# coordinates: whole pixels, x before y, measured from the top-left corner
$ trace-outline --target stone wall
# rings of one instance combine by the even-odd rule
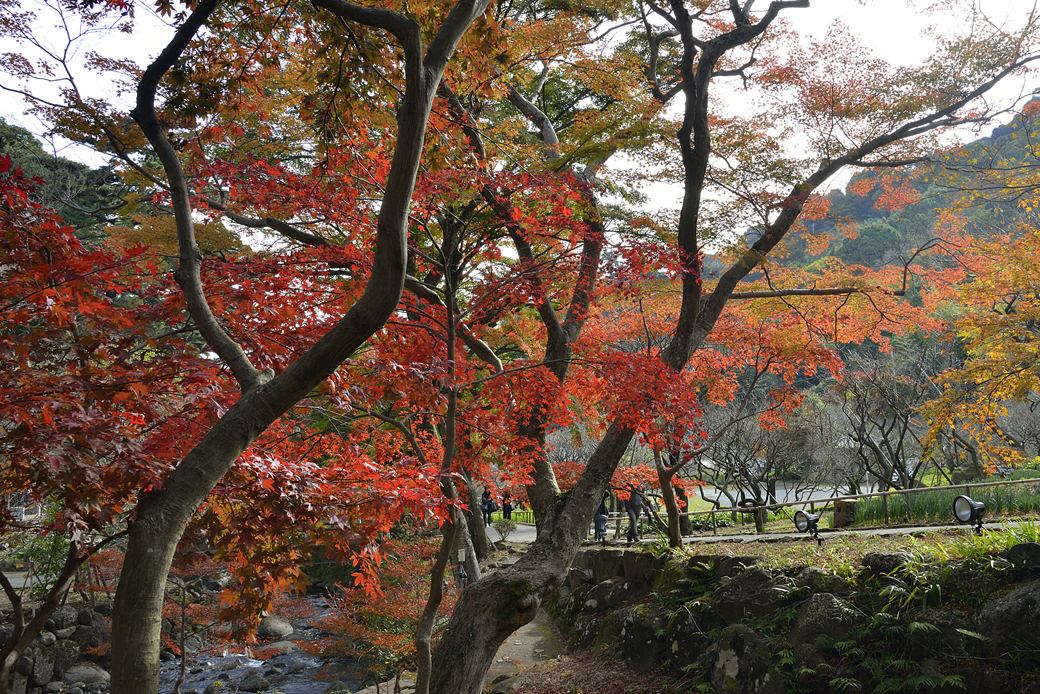
[[[104,666],[108,657],[102,647],[110,640],[105,611],[111,606],[99,606],[100,612],[64,606],[58,609],[47,623],[46,628],[17,661],[9,683],[11,694],[49,694],[59,692],[74,694],[107,690],[109,675]],[[10,627],[2,627],[0,631],[0,644],[10,637]]]
[[[618,648],[618,655],[637,671],[666,666],[712,686],[717,694],[758,694],[892,691],[983,694],[1040,694],[1040,581],[1034,580],[1040,565],[1040,544],[1020,544],[995,562],[958,562],[925,566],[900,554],[867,554],[855,575],[841,577],[811,566],[779,570],[762,568],[760,557],[708,555],[655,557],[647,551],[587,548],[578,554],[568,574],[566,584],[550,602],[550,611],[570,635],[572,648]]]

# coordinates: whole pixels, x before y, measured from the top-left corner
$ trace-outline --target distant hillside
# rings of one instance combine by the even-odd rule
[[[890,210],[879,204],[885,192],[876,172],[864,171],[853,177],[845,191],[834,190],[830,194],[830,216],[826,219],[807,222],[807,229],[812,235],[830,234],[832,238],[825,254],[813,255],[808,253],[804,234],[792,232],[785,241],[787,252],[786,264],[802,267],[808,266],[828,256],[834,256],[846,262],[877,268],[931,236],[938,212],[957,203],[971,220],[970,227],[983,234],[995,229],[1012,230],[1020,215],[1015,200],[999,196],[992,187],[993,166],[1000,162],[1036,165],[1040,164],[1036,154],[1040,133],[1040,100],[1034,100],[1023,111],[1034,115],[1020,115],[1008,124],[996,127],[988,137],[981,138],[967,145],[961,155],[947,163],[946,168],[918,167],[907,183],[920,196],[918,201],[899,210]],[[854,226],[857,236],[848,239],[842,229]]]
[[[26,176],[36,180],[38,185],[32,196],[35,201],[58,212],[65,222],[82,234],[94,234],[101,227],[117,219],[116,211],[123,203],[124,188],[118,176],[107,166],[94,169],[80,163],[48,153],[32,133],[18,126],[9,124],[0,117],[0,155],[11,156],[13,167],[19,167]]]

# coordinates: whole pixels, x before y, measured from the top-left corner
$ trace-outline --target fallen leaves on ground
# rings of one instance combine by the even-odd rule
[[[625,665],[614,651],[588,651],[579,653],[564,655],[537,668],[520,673],[517,677],[520,684],[516,694],[609,694],[666,694],[688,690],[691,678],[687,675],[679,676],[661,669],[645,673],[636,672]]]

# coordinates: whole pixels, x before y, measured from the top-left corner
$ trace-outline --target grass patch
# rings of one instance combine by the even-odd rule
[[[952,505],[955,498],[963,494],[963,490],[951,489],[890,496],[887,501],[889,522],[953,521]],[[972,499],[983,502],[986,506],[986,516],[991,518],[1040,511],[1040,488],[1024,484],[1020,485],[972,489],[970,495]],[[885,523],[884,501],[880,498],[862,499],[856,508],[856,524]]]

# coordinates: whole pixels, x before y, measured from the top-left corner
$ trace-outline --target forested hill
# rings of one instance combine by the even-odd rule
[[[110,166],[92,168],[81,163],[49,153],[34,135],[23,128],[8,123],[0,117],[0,156],[10,156],[13,167],[20,168],[23,174],[34,181],[37,187],[31,192],[34,201],[54,210],[83,237],[100,233],[100,228],[118,219],[116,211],[125,203],[126,187]]]
[[[1040,129],[1040,99],[1033,99],[1013,121],[995,128],[988,137],[980,138],[946,161],[946,168],[920,166],[908,176],[865,171],[854,175],[844,192],[836,189],[830,193],[830,214],[825,220],[806,220],[806,230],[815,236],[829,234],[830,242],[825,253],[812,255],[807,251],[805,233],[792,233],[786,238],[787,254],[784,264],[806,267],[831,255],[845,262],[877,268],[931,236],[940,212],[956,205],[970,220],[969,229],[981,235],[996,230],[1012,232],[1019,213],[1015,200],[995,198],[987,192],[987,181],[991,174],[1009,162],[1039,165]],[[889,197],[904,197],[911,189],[918,199],[899,208],[886,204]]]

